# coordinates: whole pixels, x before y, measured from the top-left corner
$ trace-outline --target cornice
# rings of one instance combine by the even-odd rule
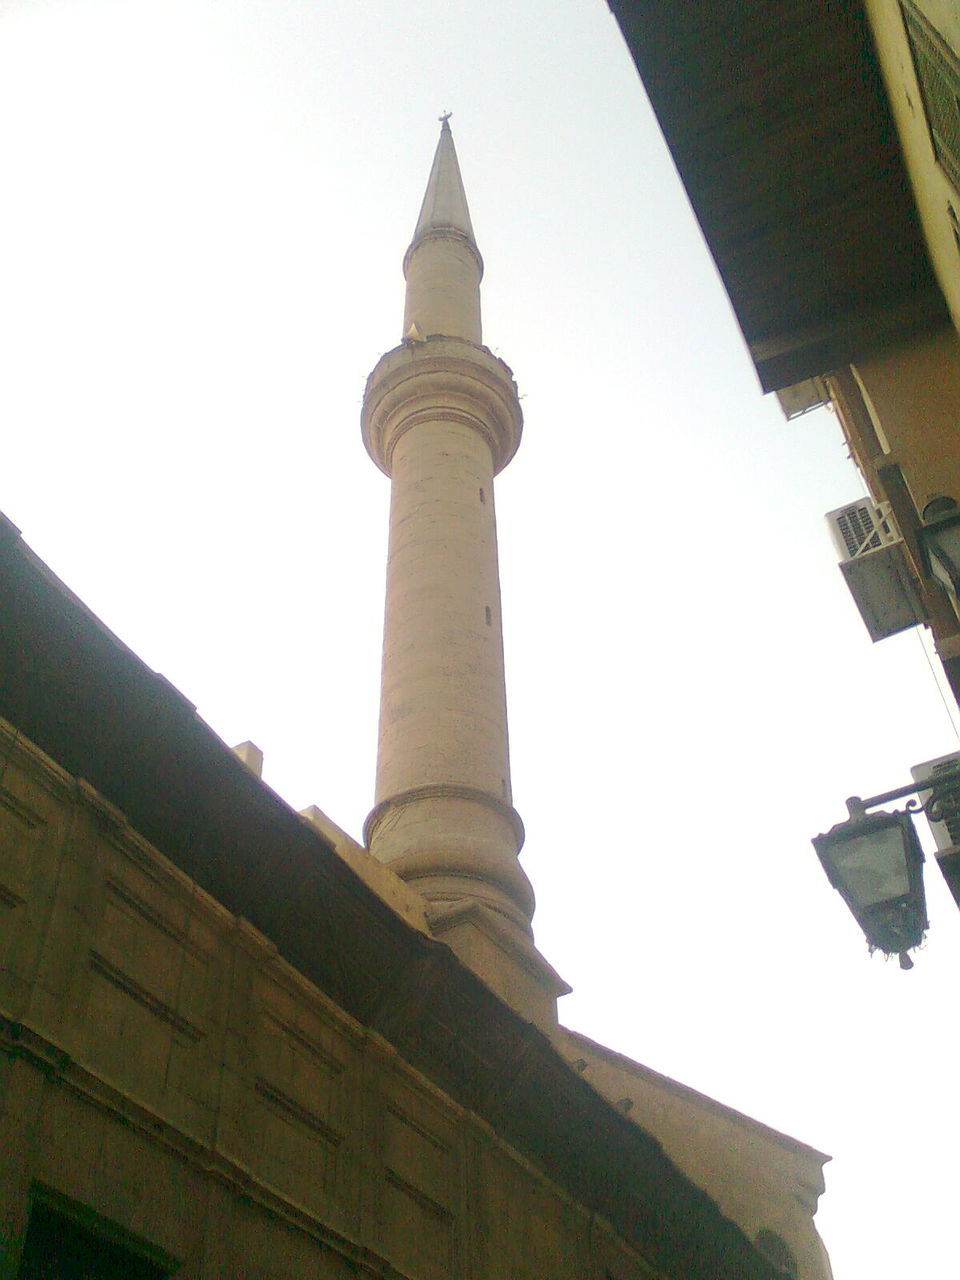
[[[390,476],[395,445],[404,434],[421,423],[442,420],[475,429],[487,442],[492,454],[495,474],[504,468],[516,452],[522,433],[522,416],[517,389],[508,367],[485,348],[460,339],[437,335],[420,342],[405,342],[382,357],[367,381],[361,418],[362,434],[367,451],[380,469]]]

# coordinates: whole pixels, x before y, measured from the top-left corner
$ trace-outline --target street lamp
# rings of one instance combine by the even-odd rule
[[[813,845],[832,885],[838,890],[863,931],[871,948],[898,955],[902,969],[912,967],[907,951],[921,944],[927,925],[922,869],[923,854],[909,813],[900,811],[867,814],[865,802],[853,796],[847,803],[849,818],[813,839]]]
[[[832,885],[838,890],[866,936],[869,948],[898,955],[901,968],[913,967],[908,952],[919,945],[928,926],[922,872],[923,854],[912,820],[914,814],[923,811],[932,822],[939,822],[960,800],[960,763],[937,776],[863,800],[855,796],[847,801],[848,818],[811,841]],[[903,797],[912,797],[901,811],[866,812]],[[922,792],[928,794],[924,804],[917,796]]]

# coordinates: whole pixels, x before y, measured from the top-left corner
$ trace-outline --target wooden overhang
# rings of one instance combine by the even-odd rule
[[[657,1141],[607,1103],[562,1058],[545,1035],[503,1004],[447,947],[410,927],[362,882],[312,827],[255,777],[197,715],[193,705],[124,646],[23,543],[16,528],[0,514],[0,715],[70,773],[87,781],[174,864],[233,913],[248,920],[278,947],[279,954],[359,1023],[388,1039],[403,1059],[495,1131],[582,1204],[611,1223],[621,1236],[670,1280],[776,1280],[776,1273],[732,1221],[670,1161]]]
[[[608,0],[628,45],[729,296],[765,391],[777,390],[843,366],[896,338],[949,322],[946,307],[931,270],[862,4],[855,0]]]

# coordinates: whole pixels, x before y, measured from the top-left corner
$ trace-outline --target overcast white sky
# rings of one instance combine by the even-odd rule
[[[821,516],[863,492],[829,413],[786,424],[758,384],[618,31],[602,0],[422,0],[417,4],[305,0],[7,0],[0,8],[0,321],[1,507],[60,576],[144,659],[180,687],[228,743],[253,738],[266,752],[265,779],[297,808],[316,803],[356,836],[372,802],[388,484],[364,453],[357,422],[365,375],[401,335],[403,253],[413,228],[444,108],[449,110],[486,273],[485,341],[514,368],[524,398],[525,440],[497,487],[515,799],[529,833],[523,860],[538,892],[537,943],[576,990],[561,1006],[566,1023],[834,1155],[819,1220],[839,1280],[952,1280],[956,1275],[954,1168],[958,1141],[954,1032],[960,917],[929,866],[931,934],[911,974],[873,957],[816,863],[808,838],[843,817],[843,798],[904,784],[912,764],[956,748],[958,739],[916,632],[872,646],[836,568]]]

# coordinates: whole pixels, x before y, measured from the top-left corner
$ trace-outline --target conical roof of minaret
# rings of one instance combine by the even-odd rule
[[[448,117],[443,115],[440,136],[419,217],[411,244],[411,249],[422,238],[432,231],[449,230],[460,232],[476,247],[472,225]]]

